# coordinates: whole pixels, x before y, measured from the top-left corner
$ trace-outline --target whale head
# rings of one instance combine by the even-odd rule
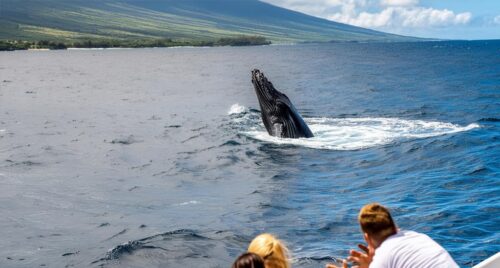
[[[284,102],[279,105],[287,105],[286,101],[291,104],[288,97],[284,94],[275,89],[273,85],[264,75],[264,74],[257,69],[253,69],[252,72],[252,82],[260,105],[262,110],[266,110],[269,114],[276,114],[279,108],[277,103]]]

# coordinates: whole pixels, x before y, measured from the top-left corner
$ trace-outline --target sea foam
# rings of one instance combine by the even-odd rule
[[[247,110],[246,107],[241,105],[237,103],[234,103],[230,108],[228,112],[228,115],[244,113]]]
[[[372,118],[322,118],[303,118],[306,122],[315,136],[311,138],[306,138],[294,139],[273,137],[269,135],[260,122],[256,125],[249,125],[247,131],[243,131],[243,134],[249,137],[269,143],[294,145],[318,149],[339,150],[355,150],[364,149],[376,146],[381,146],[403,140],[426,138],[467,131],[479,127],[479,124],[471,124],[464,126],[445,122],[376,117]],[[247,110],[244,107],[236,104],[231,107],[231,111]]]

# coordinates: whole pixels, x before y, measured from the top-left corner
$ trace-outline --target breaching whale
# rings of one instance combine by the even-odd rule
[[[253,69],[252,72],[252,81],[260,106],[261,114],[263,122],[269,134],[269,135],[284,138],[308,138],[314,136],[309,128],[295,108],[289,98],[284,94],[275,89],[272,83],[268,81],[264,74],[257,69]]]

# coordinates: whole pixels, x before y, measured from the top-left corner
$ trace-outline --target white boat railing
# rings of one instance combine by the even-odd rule
[[[474,268],[500,268],[500,252],[497,252],[496,254],[492,256],[478,264],[473,267]]]

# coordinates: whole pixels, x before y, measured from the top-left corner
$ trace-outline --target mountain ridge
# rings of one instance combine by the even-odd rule
[[[198,40],[210,40],[244,35],[261,36],[275,43],[316,42],[327,42],[331,41],[342,42],[366,42],[417,41],[422,39],[385,33],[322,19],[255,0],[96,0],[0,0],[0,39],[39,40],[43,39],[69,41],[89,39],[157,39],[164,38],[187,41]]]

